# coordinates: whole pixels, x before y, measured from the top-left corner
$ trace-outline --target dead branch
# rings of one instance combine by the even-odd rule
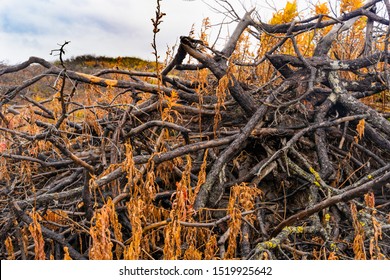
[[[240,18],[230,2],[223,0],[218,3],[235,26],[231,35],[220,48],[210,46],[206,35],[199,39],[182,35],[172,61],[163,67],[158,60],[156,38],[163,15],[159,5],[153,24],[154,31],[153,46],[156,57],[152,69],[126,70],[128,66],[121,68],[120,58],[112,65],[92,69],[64,60],[62,47],[60,62],[52,63],[34,56],[19,65],[3,66],[0,70],[0,239],[3,258],[30,259],[37,241],[43,240],[45,256],[79,259],[94,258],[142,259],[235,258],[313,259],[326,257],[317,255],[319,251],[336,258],[353,258],[364,253],[365,258],[379,259],[390,258],[389,237],[380,231],[388,229],[390,187],[389,56],[388,45],[390,4],[388,0],[367,1],[362,7],[354,7],[337,15],[303,15],[275,14],[272,22],[261,22],[252,8]],[[354,238],[362,239],[363,248],[354,247]],[[31,224],[40,225],[33,236],[29,230]],[[384,11],[378,11],[380,2],[384,3]],[[105,247],[100,257],[95,252]]]

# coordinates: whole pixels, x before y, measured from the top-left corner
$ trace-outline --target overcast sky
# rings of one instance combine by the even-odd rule
[[[15,0],[0,0],[0,62],[13,64],[25,61],[31,56],[38,56],[48,60],[53,60],[57,58],[50,55],[50,50],[57,48],[57,44],[67,41],[72,41],[66,48],[66,58],[86,54],[112,56],[134,56],[146,59],[153,59],[151,44],[152,38],[152,24],[151,20],[155,15],[156,0]],[[213,25],[219,23],[224,19],[206,4],[215,5],[214,0],[162,0],[160,9],[166,14],[160,27],[161,31],[158,35],[158,43],[160,54],[163,59],[167,46],[172,47],[176,43],[179,36],[186,35],[190,32],[192,25],[195,25],[196,36],[199,32],[203,18],[209,17]],[[257,5],[261,15],[268,19],[273,12],[267,3],[275,2],[278,7],[284,7],[287,1],[230,0],[239,12],[243,12],[240,1],[248,8]],[[218,27],[213,27],[211,34],[214,38],[218,33]]]

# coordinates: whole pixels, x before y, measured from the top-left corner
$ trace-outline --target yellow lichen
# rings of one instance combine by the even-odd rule
[[[273,241],[267,241],[265,242],[264,243],[265,247],[269,249],[272,249],[277,247],[277,244],[272,242]]]
[[[333,251],[337,251],[338,249],[337,245],[335,243],[331,243],[330,245],[330,249]]]
[[[321,186],[319,182],[321,182],[321,178],[320,175],[314,168],[310,167],[309,170],[314,176],[315,178],[314,184],[319,187]]]
[[[294,232],[294,227],[288,226],[284,228],[283,231],[287,231],[289,235],[290,234]]]
[[[296,232],[301,234],[302,233],[304,232],[304,227],[300,226],[296,227]]]

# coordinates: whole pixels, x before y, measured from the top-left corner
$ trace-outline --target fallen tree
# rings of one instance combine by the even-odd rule
[[[389,258],[389,226],[390,148],[388,38],[390,5],[388,1],[373,0],[360,7],[345,7],[340,16],[333,17],[320,6],[313,16],[297,21],[296,6],[291,2],[268,23],[261,22],[255,10],[249,11],[240,19],[226,0],[219,3],[238,24],[221,51],[210,46],[205,38],[182,37],[171,62],[161,69],[156,57],[156,72],[145,72],[114,68],[89,74],[68,69],[62,58],[64,44],[60,50],[61,62],[56,65],[35,56],[22,64],[0,68],[0,78],[16,76],[26,69],[39,66],[39,73],[16,84],[4,86],[0,96],[0,177],[1,210],[0,235],[2,258],[35,259],[199,259],[264,258],[287,259],[367,258],[378,259]],[[30,92],[38,84],[48,85],[45,92]],[[155,22],[155,34],[163,13],[158,10]],[[255,51],[250,50],[257,39]]]

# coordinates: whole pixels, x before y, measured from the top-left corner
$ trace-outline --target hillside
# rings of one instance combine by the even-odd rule
[[[95,69],[118,68],[124,70],[152,71],[155,66],[153,62],[148,61],[135,57],[111,57],[101,56],[86,55],[82,56],[73,57],[69,59],[65,59],[65,64],[69,69],[78,70],[91,71]],[[53,64],[59,65],[59,60]]]

